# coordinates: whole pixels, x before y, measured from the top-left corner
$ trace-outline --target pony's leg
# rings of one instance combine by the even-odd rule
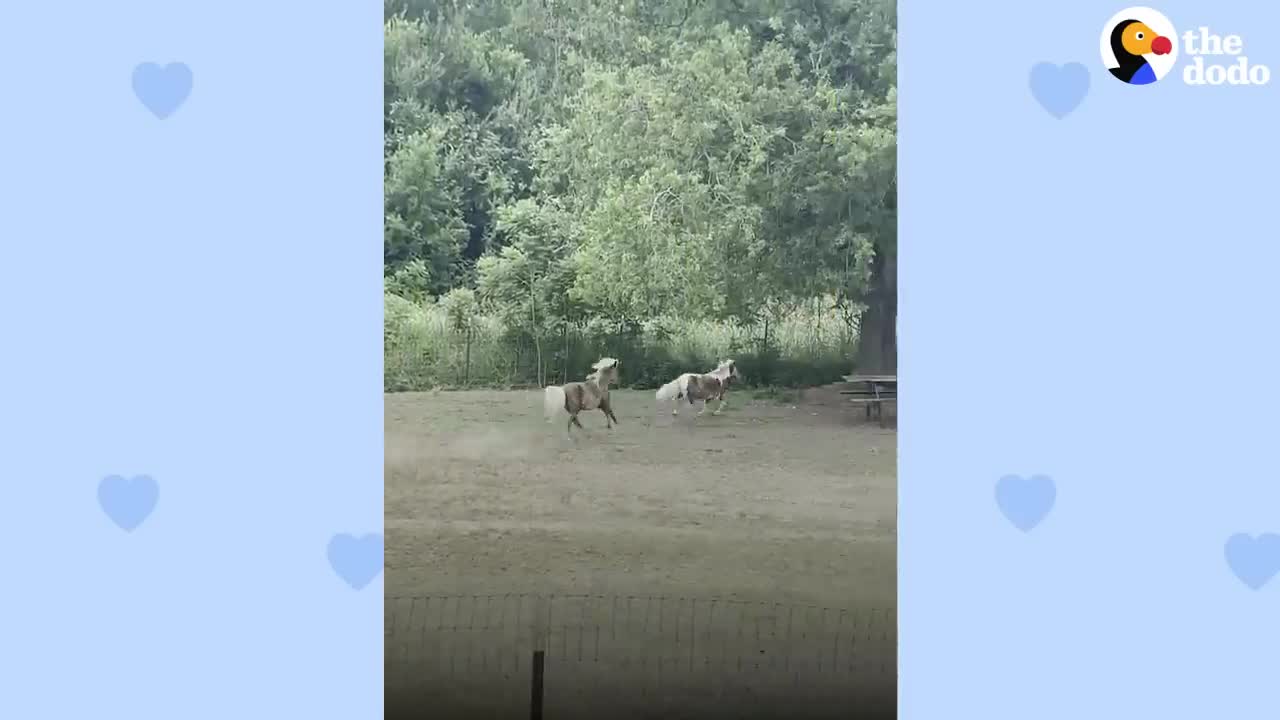
[[[586,430],[579,421],[576,413],[570,415],[570,417],[566,428],[566,432],[569,437],[572,437],[571,432],[571,427],[575,425],[581,429]]]
[[[722,394],[718,396],[718,404],[716,409],[713,413],[713,415],[719,415],[723,409],[725,405],[726,399],[726,394]]]
[[[699,417],[703,415],[706,409],[708,403],[708,399],[703,399],[700,406],[699,410],[696,415]]]

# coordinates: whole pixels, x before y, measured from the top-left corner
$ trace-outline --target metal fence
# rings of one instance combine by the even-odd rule
[[[533,652],[544,652],[543,709],[548,720],[576,717],[660,717],[665,719],[723,717],[884,717],[896,698],[896,612],[891,609],[847,609],[709,598],[644,596],[503,594],[495,595],[388,597],[386,601],[386,694],[388,706],[422,708],[421,717],[530,717]]]

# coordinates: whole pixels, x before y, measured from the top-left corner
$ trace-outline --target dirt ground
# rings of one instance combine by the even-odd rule
[[[541,391],[484,391],[389,394],[385,400],[387,684],[420,685],[447,667],[450,678],[496,668],[503,677],[520,677],[524,646],[547,646],[548,657],[572,659],[577,644],[575,677],[616,674],[633,660],[669,677],[660,687],[668,699],[676,697],[669,664],[688,661],[685,676],[722,677],[766,661],[779,692],[800,693],[808,677],[827,672],[831,693],[857,679],[894,677],[896,626],[896,431],[865,420],[862,411],[829,389],[814,389],[788,398],[754,399],[750,391],[734,392],[722,416],[682,407],[679,418],[656,406],[652,391],[613,391],[613,404],[620,423],[610,431],[600,411],[583,414],[584,431],[546,423],[541,416]],[[527,684],[514,683],[512,707],[528,708]],[[577,688],[574,708],[582,712],[590,692]],[[878,647],[854,664],[850,648]],[[457,658],[466,629],[466,666]]]

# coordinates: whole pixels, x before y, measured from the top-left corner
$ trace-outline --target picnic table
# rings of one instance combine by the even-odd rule
[[[881,374],[853,374],[842,377],[848,386],[841,394],[850,395],[850,402],[865,404],[867,420],[871,418],[873,407],[881,426],[884,427],[883,412],[883,402],[896,402],[897,394],[897,375]]]

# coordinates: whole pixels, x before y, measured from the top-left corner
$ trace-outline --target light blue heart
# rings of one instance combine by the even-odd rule
[[[170,116],[183,104],[190,94],[193,84],[193,73],[186,64],[179,62],[171,63],[163,67],[155,63],[148,62],[138,65],[133,71],[132,84],[135,95],[157,118],[164,119]]]
[[[1227,564],[1236,576],[1247,586],[1254,590],[1260,589],[1280,571],[1280,535],[1270,533],[1266,533],[1254,538],[1247,534],[1241,533],[1229,537],[1225,546],[1225,553]]]
[[[141,525],[152,513],[157,504],[159,490],[157,482],[149,476],[138,476],[127,479],[117,474],[101,479],[98,488],[98,501],[106,515],[116,524],[127,532],[131,532]]]
[[[1079,63],[1068,63],[1059,67],[1051,63],[1044,62],[1033,65],[1030,75],[1030,85],[1032,94],[1042,107],[1056,118],[1061,119],[1076,109],[1088,93],[1090,82],[1089,73],[1086,67]]]
[[[1027,478],[1012,475],[999,478],[995,489],[996,501],[1001,511],[1014,526],[1026,532],[1040,524],[1054,506],[1056,499],[1056,487],[1054,481],[1046,476],[1038,475]]]
[[[371,533],[359,538],[349,534],[337,534],[329,541],[327,553],[330,564],[338,575],[357,591],[371,583],[383,569],[384,557],[383,553],[384,539],[381,534]]]

